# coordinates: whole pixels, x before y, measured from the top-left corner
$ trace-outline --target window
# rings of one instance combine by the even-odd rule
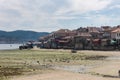
[[[120,33],[117,33],[117,37],[120,37]]]
[[[117,33],[117,37],[119,37],[119,33]]]

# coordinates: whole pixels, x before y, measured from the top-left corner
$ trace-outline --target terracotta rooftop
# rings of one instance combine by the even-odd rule
[[[99,30],[95,27],[88,27],[88,31],[90,32],[99,33]]]
[[[53,32],[56,33],[66,33],[73,32],[71,30],[67,29],[60,29],[60,30]]]
[[[111,32],[113,33],[120,32],[120,27],[116,28],[116,29]]]
[[[102,30],[105,31],[111,31],[113,29],[109,26],[102,26]]]

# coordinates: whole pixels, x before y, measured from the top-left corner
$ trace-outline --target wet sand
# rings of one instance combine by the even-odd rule
[[[49,73],[40,74],[34,75],[28,75],[30,76],[26,75],[28,76],[15,77],[10,80],[120,80],[118,77],[104,77],[95,75],[83,74],[76,73],[64,71],[58,71],[60,70],[56,71],[53,71]]]
[[[85,71],[87,72],[84,73],[80,72],[76,69],[75,68],[81,69],[82,67],[83,69],[86,67],[82,66],[83,67],[78,66],[78,67],[74,65],[72,66],[73,70],[72,71],[70,66],[68,67],[69,66],[65,67],[66,66],[57,67],[55,68],[57,69],[47,73],[46,72],[41,74],[37,74],[27,75],[16,77],[11,78],[10,80],[120,80],[119,76],[118,75],[118,70],[120,70],[120,52],[118,51],[106,51],[108,52],[102,51],[81,51],[79,52],[84,52],[88,54],[90,53],[99,54],[107,55],[111,55],[113,57],[108,57],[105,62],[103,61],[104,64],[102,64],[102,63],[95,67],[93,67]]]

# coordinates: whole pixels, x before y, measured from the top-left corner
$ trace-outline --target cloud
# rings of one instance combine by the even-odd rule
[[[98,14],[99,15],[94,16],[88,15],[90,16],[86,16],[87,20],[90,20],[88,21],[92,23],[91,24],[98,26],[107,25],[115,26],[116,25],[120,25],[118,23],[120,22],[120,18],[119,17],[114,15],[112,16],[110,16]]]
[[[45,12],[43,8],[48,6],[55,5],[50,1],[52,0],[33,0],[35,1],[31,0],[1,0],[0,3],[0,26],[1,26],[0,28],[5,30],[9,30],[24,29],[29,30],[42,31],[46,31],[46,27],[48,29],[49,27],[49,31],[53,30],[53,27],[57,25],[59,26],[58,22],[55,19],[51,18],[52,14],[53,13]],[[9,25],[9,29],[8,27]]]
[[[51,17],[52,19],[59,20],[72,20],[78,18],[74,16],[70,16],[58,15],[59,16],[55,16]]]
[[[108,9],[116,9],[116,8],[120,9],[120,5],[114,5],[112,6]]]
[[[119,19],[118,18],[120,17],[119,14],[116,14],[109,10],[112,14],[113,16],[114,14],[117,15],[113,17],[106,15],[108,14],[107,10],[108,10],[108,7],[117,8],[119,8],[119,4],[117,3],[113,0],[0,0],[0,29],[9,31],[14,30],[22,29],[26,30],[43,31],[49,31],[49,32],[57,30],[61,28],[65,28],[65,26],[67,26],[66,28],[72,28],[73,25],[87,24],[86,25],[93,23],[99,24],[106,23],[104,22],[110,23],[110,21],[116,21],[118,24]],[[103,16],[99,16],[95,17],[96,14],[102,15]],[[119,0],[116,1],[119,2]],[[114,1],[114,5],[113,3]],[[112,19],[114,20],[111,20]]]
[[[85,1],[81,0],[68,0],[68,4],[60,8],[57,12],[57,14],[65,14],[70,13],[68,14],[73,13],[78,13],[79,14],[88,12],[93,11],[101,10],[106,8],[109,4],[111,4],[112,1],[110,0],[83,0]]]

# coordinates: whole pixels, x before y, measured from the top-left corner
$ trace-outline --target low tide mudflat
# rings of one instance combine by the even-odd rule
[[[69,50],[58,50],[40,49],[34,50],[34,49],[32,50],[1,50],[0,53],[0,80],[31,80],[29,79],[34,80],[80,80],[78,79],[85,80],[117,80],[117,79],[119,80],[118,71],[120,68],[120,52],[118,51],[77,51],[77,53],[71,53],[71,51]],[[66,77],[67,76],[69,77]]]

